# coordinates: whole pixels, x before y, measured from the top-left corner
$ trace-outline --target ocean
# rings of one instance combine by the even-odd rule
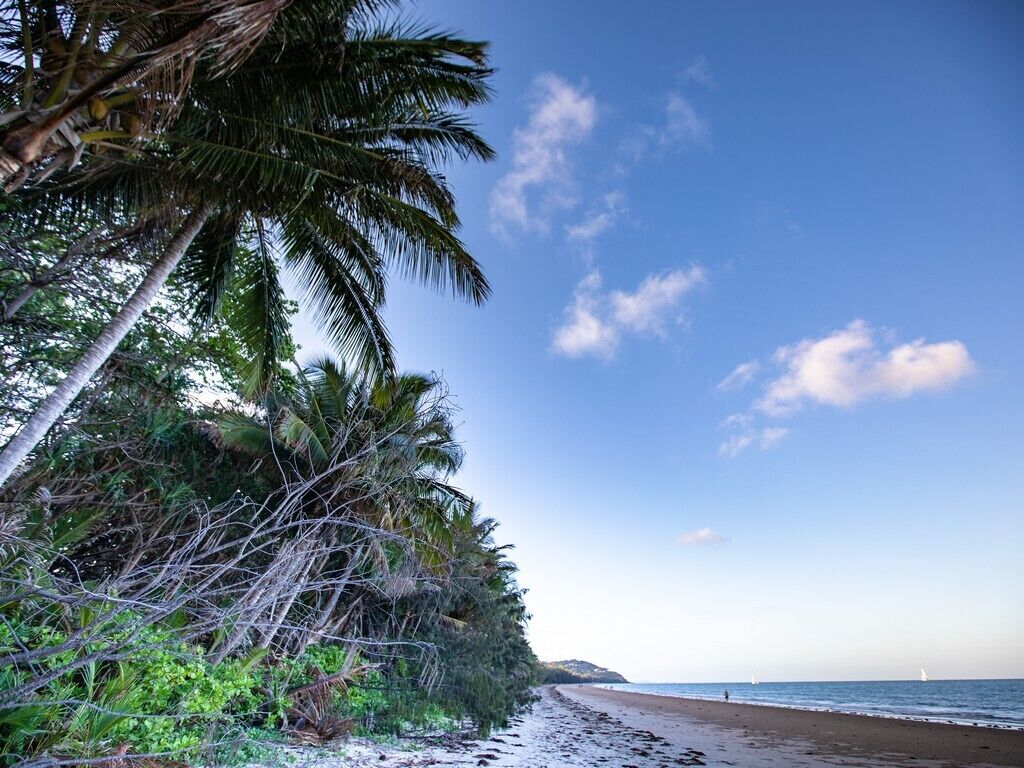
[[[724,689],[729,691],[730,701],[753,704],[854,713],[901,718],[1024,729],[1024,680],[1018,679],[984,680],[877,681],[831,682],[762,682],[756,685],[748,683],[654,684],[600,684],[599,687],[669,696],[722,701]]]

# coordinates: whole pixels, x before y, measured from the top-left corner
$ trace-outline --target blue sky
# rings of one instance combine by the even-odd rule
[[[934,677],[1024,677],[1024,300],[1024,7],[1015,3],[688,3],[548,2],[488,3],[440,0],[413,6],[415,15],[493,42],[497,99],[475,116],[501,156],[494,164],[451,168],[468,243],[485,267],[495,294],[484,308],[473,308],[395,280],[387,314],[403,368],[443,372],[456,398],[469,458],[459,480],[501,524],[500,538],[514,543],[532,617],[531,640],[541,658],[581,657],[617,669],[633,679],[663,681],[777,680],[914,678],[922,666]],[[302,321],[297,334],[307,353],[323,347]]]

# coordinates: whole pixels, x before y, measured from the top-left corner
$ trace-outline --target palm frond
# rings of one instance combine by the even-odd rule
[[[352,251],[345,248],[350,244],[329,241],[321,232],[297,217],[286,217],[281,228],[285,262],[297,273],[304,291],[303,298],[317,310],[317,318],[321,327],[341,350],[351,355],[370,372],[385,373],[394,370],[394,355],[389,336],[379,314],[384,299],[380,284],[365,285],[362,275],[350,269]]]
[[[211,217],[192,245],[179,268],[179,275],[192,286],[192,300],[197,318],[204,322],[211,322],[218,311],[234,271],[236,253],[240,234],[241,220],[237,213]]]

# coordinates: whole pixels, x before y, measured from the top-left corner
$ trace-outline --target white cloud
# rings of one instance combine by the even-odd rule
[[[766,450],[773,446],[784,438],[789,434],[789,429],[782,427],[768,427],[761,430],[758,438],[758,442],[762,450]]]
[[[719,455],[734,458],[750,446],[756,445],[762,450],[767,450],[785,438],[789,433],[789,429],[782,427],[768,427],[757,430],[750,430],[734,435],[719,445]]]
[[[754,379],[761,369],[761,363],[757,360],[752,360],[738,365],[735,369],[717,384],[717,389],[721,391],[728,391],[740,389],[747,385]]]
[[[752,444],[755,438],[755,433],[750,432],[734,435],[719,445],[719,455],[726,456],[732,458],[736,456]]]
[[[686,81],[695,83],[710,88],[714,88],[715,82],[708,60],[703,54],[699,54],[687,64],[682,74]]]
[[[921,339],[886,349],[880,349],[873,330],[862,320],[855,320],[843,329],[819,339],[805,339],[795,344],[778,348],[772,359],[785,370],[782,374],[768,383],[763,396],[754,407],[772,416],[783,416],[797,411],[807,402],[843,407],[849,407],[872,397],[906,397],[917,392],[940,390],[973,373],[975,366],[964,344],[956,340],[927,344]]]
[[[963,343],[955,340],[928,344],[922,339],[902,344],[885,344],[883,336],[862,320],[855,320],[844,328],[817,339],[806,339],[777,349],[771,358],[780,371],[765,384],[763,394],[748,411],[731,414],[718,426],[738,431],[719,445],[719,455],[734,457],[753,445],[767,450],[788,435],[789,429],[777,426],[752,427],[756,414],[778,418],[793,414],[809,402],[847,408],[874,397],[902,398],[918,392],[944,389],[974,372],[975,365]],[[717,385],[720,390],[735,389],[749,382],[762,367],[756,360],[740,365]]]
[[[706,527],[694,531],[682,534],[678,538],[679,543],[688,546],[700,546],[725,543],[729,541],[728,539],[710,528]]]
[[[689,101],[679,94],[671,93],[668,98],[665,110],[666,122],[659,135],[659,142],[663,145],[682,147],[699,144],[708,144],[711,136],[711,128],[709,123],[698,115],[696,111]]]
[[[525,229],[545,229],[547,225],[544,213],[532,210],[528,198],[530,188],[541,188],[544,193],[543,207],[569,207],[573,202],[572,197],[559,188],[568,182],[568,163],[565,152],[567,146],[584,141],[590,134],[596,121],[597,107],[595,99],[556,75],[548,73],[538,77],[534,84],[535,93],[528,124],[514,132],[513,168],[499,180],[492,191],[490,206],[492,228],[503,233],[510,224]]]
[[[646,124],[640,125],[632,135],[628,136],[621,142],[620,149],[629,162],[636,163],[641,161],[654,150],[664,151],[686,149],[699,146],[707,148],[711,146],[712,131],[710,122],[699,115],[689,100],[677,93],[668,93],[664,103],[664,118],[659,125]],[[624,161],[620,168],[620,173],[625,173],[627,166]]]
[[[621,192],[615,191],[607,194],[603,197],[601,207],[590,211],[579,223],[565,226],[567,240],[588,246],[602,234],[613,226],[624,210],[624,196]]]
[[[678,269],[659,275],[650,275],[632,292],[618,290],[605,294],[601,292],[601,279],[598,271],[591,271],[577,286],[572,301],[565,311],[565,322],[554,332],[553,349],[558,353],[574,358],[589,355],[608,360],[614,357],[623,333],[630,332],[639,335],[665,335],[665,321],[678,309],[682,298],[691,291],[706,282],[706,273],[700,266],[695,265],[687,269]]]
[[[589,355],[608,360],[614,357],[619,343],[619,334],[615,328],[600,317],[600,301],[597,293],[601,285],[601,277],[597,271],[592,271],[577,286],[572,303],[566,309],[566,322],[555,331],[553,342],[554,350],[570,358],[576,358]]]
[[[737,412],[729,415],[719,423],[719,428],[723,428],[744,427],[749,425],[753,419],[753,415],[748,412]]]
[[[569,240],[583,242],[590,242],[610,228],[614,222],[614,214],[608,211],[601,211],[590,214],[577,224],[566,226],[566,235]]]
[[[665,317],[677,306],[681,297],[706,282],[706,271],[697,264],[687,269],[678,269],[659,275],[648,276],[634,292],[614,291],[610,297],[614,319],[618,324],[635,332],[663,334]]]

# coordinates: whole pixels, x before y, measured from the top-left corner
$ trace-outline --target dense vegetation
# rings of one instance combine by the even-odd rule
[[[1,1],[0,168],[6,175],[0,227],[0,440],[10,476],[0,477],[0,763],[28,767],[147,755],[156,760],[245,761],[276,740],[319,743],[355,730],[383,733],[471,724],[482,732],[501,724],[528,699],[536,664],[524,634],[526,615],[514,568],[472,498],[452,483],[462,459],[445,384],[434,376],[400,373],[380,314],[388,275],[397,272],[479,303],[489,292],[483,274],[457,237],[455,201],[440,168],[450,157],[488,159],[492,153],[462,112],[489,97],[485,45],[398,21],[388,4],[369,0],[126,2]],[[298,364],[282,276],[290,271],[302,288],[299,297],[339,354]]]

